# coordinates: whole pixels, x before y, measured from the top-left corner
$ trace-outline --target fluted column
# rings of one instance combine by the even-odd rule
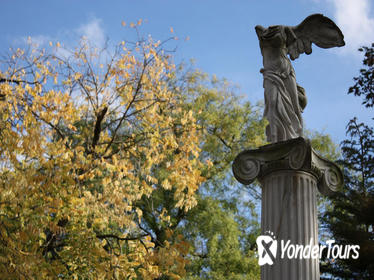
[[[317,181],[315,176],[309,173],[302,171],[285,170],[271,173],[264,178],[262,182],[262,203],[261,220],[262,234],[266,234],[267,230],[273,232],[278,242],[278,257],[273,265],[265,265],[261,267],[262,273],[262,279],[290,279],[319,280],[319,264],[318,259],[296,259],[280,258],[281,250],[281,240],[286,241],[290,240],[290,244],[308,245],[312,239],[312,245],[318,245],[318,228],[316,203]]]
[[[258,149],[241,152],[234,161],[233,172],[238,181],[244,184],[250,184],[254,179],[258,179],[262,188],[262,198],[261,227],[263,235],[273,235],[277,243],[277,253],[272,265],[266,264],[261,267],[261,280],[320,280],[319,258],[289,258],[286,252],[282,259],[281,242],[297,245],[310,246],[318,245],[318,230],[316,194],[318,190],[325,195],[329,195],[338,189],[343,184],[343,177],[339,168],[333,163],[315,153],[311,147],[309,141],[302,137],[261,147]]]

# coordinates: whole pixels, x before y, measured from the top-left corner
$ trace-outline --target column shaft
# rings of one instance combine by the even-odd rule
[[[320,280],[319,265],[319,259],[289,259],[286,254],[281,260],[281,240],[286,242],[290,239],[290,244],[309,245],[312,238],[312,245],[318,245],[318,228],[316,202],[317,182],[316,177],[307,172],[292,170],[276,171],[264,176],[261,181],[262,187],[262,206],[261,223],[262,235],[269,231],[273,232],[278,241],[278,250],[276,259],[273,265],[264,264],[261,268],[261,280]]]

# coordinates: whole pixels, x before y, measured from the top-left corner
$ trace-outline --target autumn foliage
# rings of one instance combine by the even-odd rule
[[[141,198],[150,197],[159,189],[172,190],[176,210],[187,211],[197,204],[195,192],[204,179],[200,172],[206,164],[199,159],[201,134],[195,113],[184,105],[179,90],[172,90],[170,83],[176,76],[176,69],[167,53],[163,51],[162,44],[149,38],[135,43],[122,42],[112,49],[97,50],[84,40],[72,52],[55,43],[46,49],[36,49],[30,45],[28,50],[14,50],[2,63],[0,91],[2,98],[0,104],[0,279],[155,279],[165,274],[171,279],[178,279],[183,276],[186,263],[185,257],[189,248],[182,236],[174,236],[170,230],[173,242],[166,241],[156,250],[150,234],[141,226],[142,212],[137,203]],[[170,219],[167,209],[155,209],[161,222]]]

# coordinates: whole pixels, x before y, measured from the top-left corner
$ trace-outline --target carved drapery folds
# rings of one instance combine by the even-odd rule
[[[260,181],[266,175],[276,171],[285,170],[298,170],[310,173],[316,177],[317,182],[317,186],[320,192],[325,195],[330,195],[337,191],[343,184],[343,175],[339,167],[335,164],[317,154],[311,147],[309,140],[301,137],[263,146],[257,149],[242,151],[235,159],[233,165],[233,172],[236,179],[243,184],[248,185],[253,182],[256,178]]]

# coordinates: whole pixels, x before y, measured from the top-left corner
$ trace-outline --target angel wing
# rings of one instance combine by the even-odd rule
[[[340,47],[345,45],[344,37],[341,31],[337,25],[330,19],[326,17],[321,14],[314,14],[307,17],[303,22],[298,25],[294,27],[286,27],[287,43],[288,54],[292,60],[298,58],[300,54],[304,53],[309,54],[312,52],[312,42],[319,47],[323,48]]]

